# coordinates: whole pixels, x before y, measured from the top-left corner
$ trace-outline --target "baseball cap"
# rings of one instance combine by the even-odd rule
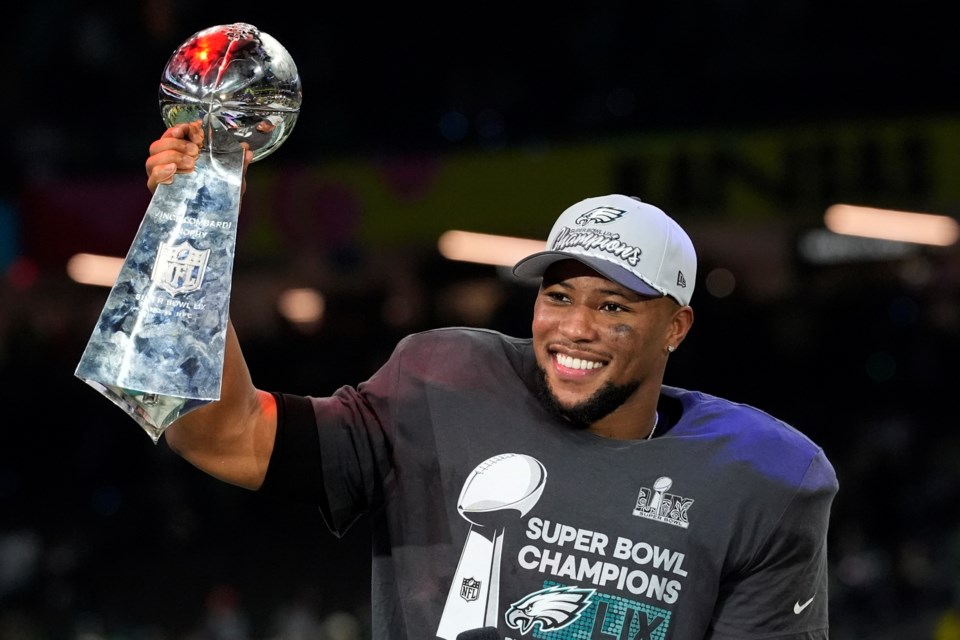
[[[548,237],[545,250],[523,258],[513,268],[513,273],[520,278],[542,277],[547,268],[560,260],[573,259],[585,264],[609,279],[637,293],[650,296],[670,296],[682,305],[689,305],[696,279],[697,259],[693,244],[686,232],[662,210],[633,196],[611,194],[585,199],[567,208],[557,219]]]

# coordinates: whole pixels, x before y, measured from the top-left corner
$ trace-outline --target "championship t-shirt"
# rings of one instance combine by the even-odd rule
[[[262,492],[284,494],[317,505],[334,535],[343,535],[359,517],[370,517],[372,537],[372,632],[376,640],[456,639],[459,634],[484,627],[496,628],[500,638],[599,639],[826,639],[828,634],[827,524],[838,485],[835,472],[821,448],[798,430],[756,408],[699,392],[663,387],[657,436],[649,440],[613,440],[579,429],[548,411],[535,394],[536,363],[531,342],[483,329],[450,328],[427,331],[404,338],[386,363],[368,380],[324,398],[279,395],[279,433]]]

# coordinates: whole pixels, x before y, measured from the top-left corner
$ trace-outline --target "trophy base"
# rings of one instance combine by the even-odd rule
[[[208,404],[210,400],[177,397],[139,391],[103,384],[86,378],[85,382],[126,412],[145,431],[156,445],[165,429],[177,419],[195,409]]]

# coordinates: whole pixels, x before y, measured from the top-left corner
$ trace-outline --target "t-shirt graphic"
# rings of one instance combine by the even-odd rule
[[[480,464],[470,473],[465,481],[457,503],[458,512],[471,524],[449,592],[437,632],[437,636],[446,640],[454,640],[458,634],[466,630],[497,626],[498,614],[500,568],[503,534],[508,526],[520,526],[520,520],[537,504],[545,485],[547,474],[543,465],[535,458],[522,454],[506,453],[491,457]]]

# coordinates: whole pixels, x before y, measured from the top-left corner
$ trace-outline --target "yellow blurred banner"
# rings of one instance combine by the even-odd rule
[[[960,185],[955,177],[960,166],[960,119],[900,121],[857,122],[776,129],[661,133],[584,144],[545,146],[499,151],[417,157],[394,157],[380,162],[340,161],[304,168],[301,174],[257,169],[246,206],[257,211],[258,225],[273,220],[285,236],[307,234],[351,235],[367,246],[385,246],[434,241],[440,233],[451,228],[536,238],[545,237],[556,214],[580,198],[611,192],[634,194],[680,217],[746,222],[779,219],[818,222],[827,206],[837,202],[945,213],[957,207]]]
[[[369,251],[413,245],[432,245],[443,231],[454,229],[543,239],[559,210],[583,198],[616,191],[640,197],[684,220],[742,224],[779,222],[818,225],[827,206],[839,203],[952,215],[960,200],[960,117],[850,122],[771,128],[660,132],[577,144],[546,144],[505,150],[369,159],[318,160],[312,165],[267,163],[251,168],[238,230],[238,260],[283,260],[297,254],[343,251],[357,246]],[[123,255],[149,197],[139,173],[129,179],[43,183],[26,187],[21,214],[25,254],[41,263],[62,265],[75,252]]]

